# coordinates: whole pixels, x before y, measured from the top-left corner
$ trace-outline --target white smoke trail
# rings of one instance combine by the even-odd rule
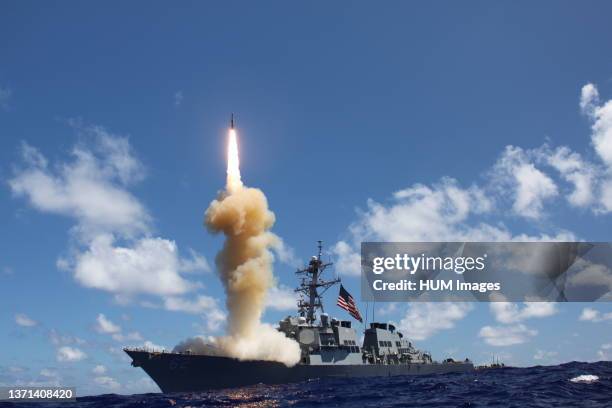
[[[209,231],[216,233],[222,232],[226,238],[223,248],[217,255],[216,260],[217,270],[226,291],[226,304],[229,312],[228,321],[228,332],[226,336],[216,339],[216,345],[227,355],[241,359],[262,359],[282,362],[289,366],[296,364],[300,358],[300,349],[298,343],[290,339],[270,326],[261,322],[261,317],[264,311],[267,292],[274,284],[272,266],[273,258],[269,248],[279,243],[279,238],[269,231],[275,220],[274,214],[269,210],[267,199],[261,190],[244,186],[240,174],[236,132],[231,128],[229,137],[227,179],[226,190],[220,193],[219,197],[210,204],[205,215],[205,224]]]

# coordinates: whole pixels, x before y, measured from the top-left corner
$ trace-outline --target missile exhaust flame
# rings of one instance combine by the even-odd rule
[[[239,158],[237,137],[235,129],[232,127],[229,131],[227,158],[227,189],[230,194],[243,187],[239,165]]]

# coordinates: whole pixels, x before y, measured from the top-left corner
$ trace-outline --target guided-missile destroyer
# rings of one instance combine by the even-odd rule
[[[322,258],[322,248],[320,240],[318,255],[313,257],[305,268],[295,272],[301,279],[296,292],[300,294],[297,316],[289,316],[279,322],[278,330],[300,344],[301,356],[299,363],[290,367],[280,362],[257,360],[241,360],[212,353],[197,354],[190,350],[168,352],[133,348],[123,349],[132,359],[133,367],[140,367],[153,379],[163,392],[186,392],[245,386],[261,383],[266,384],[276,384],[305,381],[311,379],[335,377],[360,377],[437,374],[474,371],[474,366],[470,360],[458,361],[447,359],[442,362],[433,361],[430,353],[419,350],[391,323],[371,322],[364,332],[363,343],[359,346],[356,329],[352,327],[352,321],[331,318],[324,311],[322,295],[327,289],[339,283],[339,279],[324,280],[322,274],[331,263],[325,263]],[[361,320],[360,314],[350,313]],[[344,302],[339,298],[339,305]]]

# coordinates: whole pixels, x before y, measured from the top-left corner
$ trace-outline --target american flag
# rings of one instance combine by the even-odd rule
[[[347,290],[346,290],[341,284],[337,302],[337,305],[343,309],[349,312],[352,317],[361,322],[363,321],[359,311],[355,303],[353,298]]]

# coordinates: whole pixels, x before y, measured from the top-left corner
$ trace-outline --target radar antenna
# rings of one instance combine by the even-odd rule
[[[318,255],[312,257],[307,267],[303,269],[298,269],[295,274],[302,277],[299,287],[295,289],[295,292],[300,293],[300,298],[297,303],[299,315],[306,318],[308,324],[313,325],[316,320],[316,309],[320,309],[323,314],[324,308],[322,300],[323,293],[332,286],[340,282],[339,277],[328,281],[321,279],[321,276],[325,269],[333,264],[332,262],[324,263],[322,259],[322,241],[318,240]],[[323,288],[323,291],[319,293],[318,288]]]

